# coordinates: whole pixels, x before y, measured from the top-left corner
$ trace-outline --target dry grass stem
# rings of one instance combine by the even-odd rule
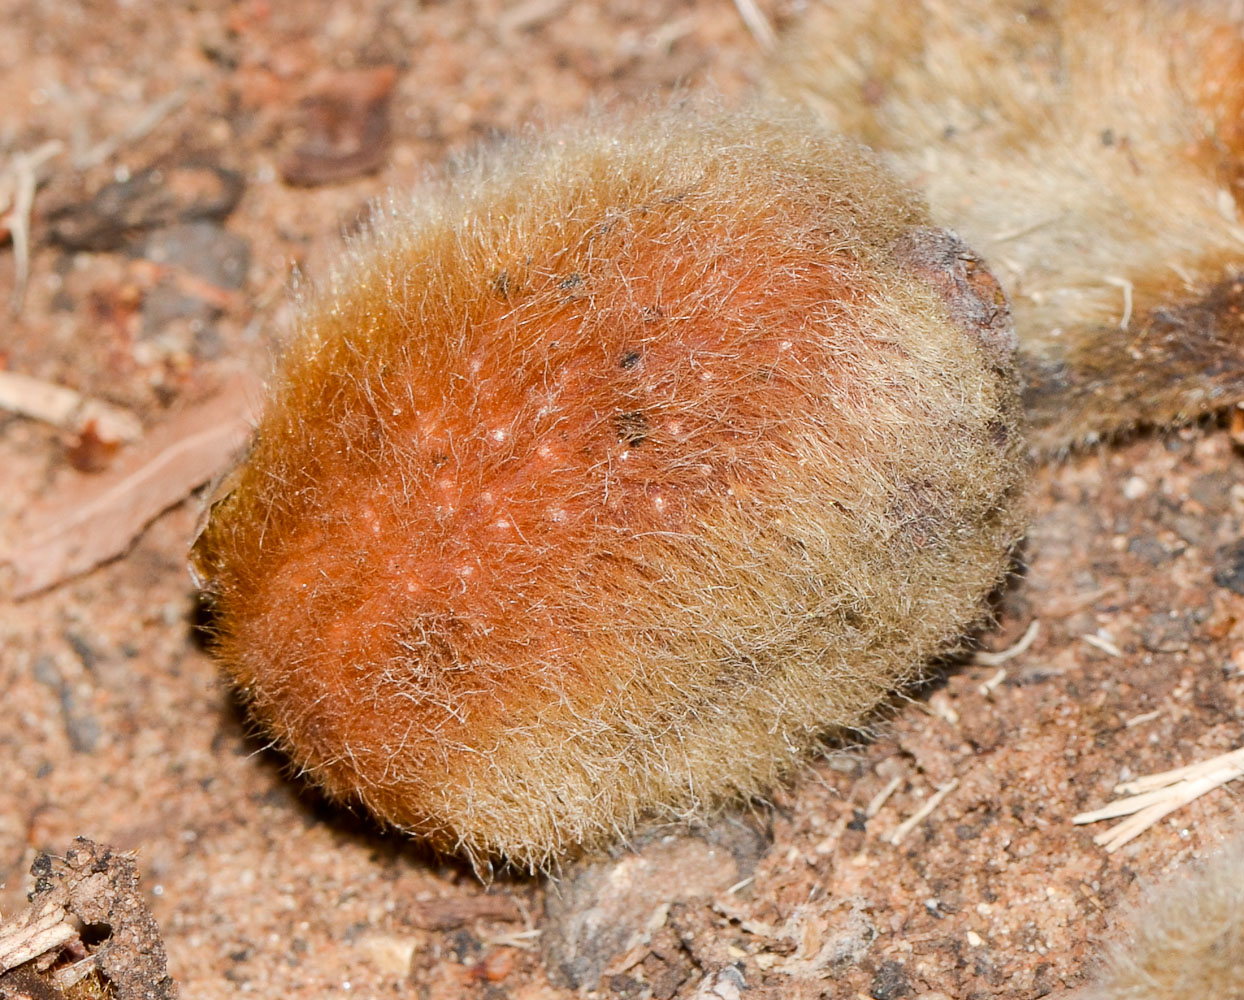
[[[901,777],[895,776],[870,800],[865,810],[865,817],[871,818],[877,815],[886,802],[900,785],[902,781]]]
[[[14,287],[10,304],[11,313],[15,316],[20,313],[29,277],[30,225],[34,199],[40,180],[39,172],[44,165],[64,149],[63,143],[58,140],[49,140],[31,151],[14,154],[0,176],[0,220],[0,224],[8,228],[14,249],[15,265]]]
[[[152,103],[125,129],[85,149],[73,151],[72,164],[76,170],[86,170],[104,163],[121,149],[146,137],[166,118],[184,104],[191,89],[183,86]]]
[[[754,0],[734,0],[736,8],[742,20],[763,51],[768,52],[773,50],[777,44],[777,36],[767,17],[760,9]]]
[[[94,422],[96,434],[103,440],[130,443],[140,440],[143,432],[142,424],[134,414],[123,408],[85,397],[73,389],[21,374],[0,371],[0,409],[49,424],[64,430],[79,432],[89,423]]]
[[[1131,817],[1093,838],[1111,854],[1170,813],[1216,788],[1244,775],[1244,747],[1197,764],[1145,777],[1116,786],[1115,792],[1129,796],[1099,809],[1074,816],[1073,823],[1081,825],[1124,816]]]
[[[914,828],[934,811],[949,794],[959,787],[960,782],[958,778],[954,778],[939,786],[935,792],[918,811],[898,826],[891,836],[889,842],[893,845],[898,846]]]
[[[1086,633],[1081,636],[1082,640],[1095,648],[1100,650],[1111,656],[1118,658],[1122,657],[1123,653],[1114,641],[1106,636],[1101,634]]]
[[[998,651],[979,651],[975,653],[973,659],[975,663],[984,666],[999,666],[1021,655],[1031,647],[1040,633],[1040,624],[1039,620],[1033,620],[1020,638],[1011,647]]]

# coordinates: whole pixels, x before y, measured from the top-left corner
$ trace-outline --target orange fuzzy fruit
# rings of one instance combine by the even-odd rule
[[[593,118],[573,129],[510,144],[421,190],[412,204],[391,205],[350,248],[336,276],[304,299],[251,450],[197,542],[192,559],[216,607],[219,654],[262,726],[316,784],[445,849],[537,867],[569,849],[624,835],[644,816],[685,816],[766,789],[834,728],[858,726],[881,700],[959,636],[1001,576],[1022,526],[1018,498],[1024,474],[1006,300],[983,264],[952,235],[928,228],[924,208],[864,150],[789,112],[670,110],[637,119]]]

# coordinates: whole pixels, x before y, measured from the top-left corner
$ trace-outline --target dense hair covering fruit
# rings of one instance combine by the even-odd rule
[[[879,702],[957,640],[1001,577],[1023,525],[1019,497],[1025,473],[1006,299],[982,262],[951,234],[931,228],[923,206],[866,151],[789,111],[671,108],[625,119],[599,115],[557,132],[511,141],[423,186],[412,199],[378,208],[369,231],[352,241],[335,275],[304,295],[251,451],[212,510],[192,557],[215,607],[218,652],[258,721],[303,772],[326,791],[447,850],[539,868],[569,850],[627,835],[642,818],[681,818],[766,790],[832,731],[862,725]]]

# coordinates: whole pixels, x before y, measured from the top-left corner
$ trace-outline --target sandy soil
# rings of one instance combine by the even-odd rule
[[[0,910],[21,909],[37,852],[63,853],[78,834],[134,852],[183,997],[411,997],[732,996],[813,997],[1037,997],[1077,985],[1117,911],[1165,873],[1212,850],[1231,831],[1237,809],[1230,787],[1202,797],[1110,856],[1070,817],[1107,801],[1116,782],[1232,750],[1244,712],[1244,559],[1235,548],[1244,514],[1239,454],[1214,423],[1078,456],[1039,472],[1033,491],[1034,527],[982,647],[1004,649],[1038,621],[1036,641],[1001,667],[961,660],[879,722],[872,740],[817,760],[771,800],[691,834],[658,830],[640,853],[567,867],[557,882],[502,873],[482,884],[470,870],[330,807],[292,781],[248,725],[196,636],[194,594],[183,563],[200,503],[192,496],[160,517],[123,558],[22,602],[0,601]],[[763,55],[730,3],[716,2],[325,3],[65,4],[0,2],[7,43],[0,52],[0,152],[6,160],[58,139],[34,204],[28,283],[20,315],[0,322],[0,368],[71,387],[135,413],[150,432],[235,366],[262,373],[279,338],[293,269],[318,270],[372,199],[485,137],[585,107],[712,84],[735,99],[758,77]],[[31,512],[77,494],[121,456],[80,435],[16,416],[0,416],[0,541],[15,545]],[[388,137],[333,132],[341,101],[383,121],[384,79],[350,71],[393,65]],[[0,252],[0,300],[8,301],[19,278],[13,245]],[[937,792],[950,791],[897,845],[892,835]],[[146,195],[133,183],[158,170]]]

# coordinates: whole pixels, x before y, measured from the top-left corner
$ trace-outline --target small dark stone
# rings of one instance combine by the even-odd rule
[[[79,753],[92,754],[97,750],[102,734],[100,723],[95,716],[78,703],[70,688],[67,686],[60,691],[66,732],[72,749]]]
[[[225,352],[226,346],[218,328],[213,325],[198,327],[194,332],[191,348],[192,356],[201,361],[210,361],[219,359]]]
[[[906,978],[905,968],[902,964],[892,960],[888,960],[883,962],[874,977],[870,985],[870,995],[877,1000],[896,1000],[900,997],[912,995],[912,989]]]
[[[85,669],[89,672],[94,672],[99,661],[99,654],[81,634],[71,630],[67,630],[63,634],[64,639],[72,648]]]
[[[153,232],[138,251],[145,258],[201,280],[218,289],[234,290],[243,287],[250,265],[250,246],[246,240],[210,222],[201,221],[166,227]],[[211,360],[224,349],[213,323],[222,313],[221,304],[211,298],[210,289],[199,295],[199,289],[171,275],[164,278],[144,296],[141,313],[142,321],[140,336],[146,339],[179,330],[188,348],[199,358]]]
[[[654,1000],[672,1000],[679,989],[691,977],[687,962],[661,962],[651,957],[645,964],[645,969]]]
[[[645,989],[644,984],[629,975],[614,975],[609,980],[609,987],[610,995],[621,1000],[632,1000],[642,995]]]
[[[151,289],[144,298],[142,308],[142,324],[139,336],[145,340],[164,334],[176,323],[184,322],[190,331],[191,341],[196,334],[219,316],[220,312],[215,306],[195,296],[187,294],[180,290],[175,281],[163,280]]]
[[[143,257],[156,263],[172,266],[202,279],[219,288],[234,290],[243,287],[250,264],[250,247],[247,240],[226,230],[212,222],[200,220],[163,227],[151,233],[142,246],[141,253]]]
[[[32,671],[34,677],[38,682],[55,690],[59,690],[63,686],[64,682],[54,658],[49,655],[44,654],[36,657]]]
[[[86,201],[62,206],[49,214],[51,241],[70,250],[113,251],[120,249],[137,234],[156,228],[194,220],[224,220],[240,200],[246,182],[240,174],[217,166],[184,164],[143,170],[126,180],[105,185]]]
[[[1228,513],[1231,501],[1231,490],[1237,480],[1236,476],[1228,472],[1210,472],[1195,478],[1189,488],[1189,497],[1205,508],[1205,517],[1221,517]]]
[[[449,936],[449,945],[455,956],[460,963],[465,963],[479,954],[481,948],[479,939],[468,930],[460,930]]]
[[[1162,653],[1180,652],[1189,648],[1194,631],[1193,624],[1187,616],[1179,615],[1173,618],[1166,612],[1157,612],[1148,616],[1140,630],[1141,643],[1148,651]]]
[[[1131,539],[1128,544],[1128,551],[1133,555],[1152,566],[1160,566],[1169,561],[1173,554],[1157,539],[1151,536],[1139,536]]]
[[[80,703],[71,685],[65,681],[53,658],[47,655],[36,658],[33,671],[36,680],[54,691],[59,701],[65,730],[71,747],[75,752],[90,754],[97,750],[102,734],[101,726],[93,714]]]
[[[712,899],[752,871],[769,844],[768,836],[742,820],[724,815],[696,833],[679,836],[654,833],[646,844],[642,839],[617,858],[590,858],[574,863],[563,872],[556,892],[546,896],[546,918],[541,943],[549,979],[557,985],[574,989],[597,989],[610,963],[626,951],[638,934],[642,934],[655,909],[662,904],[701,903]],[[688,972],[680,959],[675,965],[684,981]]]
[[[1211,518],[1181,514],[1176,514],[1171,521],[1171,525],[1182,541],[1189,545],[1205,548],[1212,544],[1215,526],[1219,522],[1216,516]]]
[[[1244,596],[1244,538],[1220,548],[1215,552],[1213,579],[1218,586]]]

